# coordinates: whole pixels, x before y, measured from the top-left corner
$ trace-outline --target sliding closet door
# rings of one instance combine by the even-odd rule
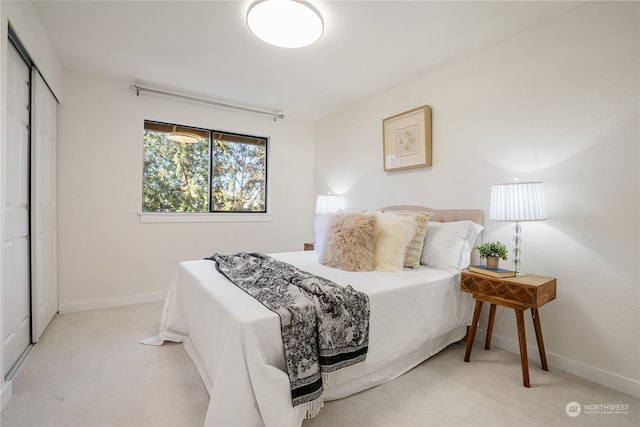
[[[32,75],[33,88],[32,93],[32,127],[31,156],[32,173],[31,200],[32,270],[32,314],[33,342],[37,342],[58,310],[57,261],[57,156],[57,131],[58,103],[38,71],[34,67]]]
[[[30,321],[30,276],[29,199],[29,137],[30,69],[13,45],[8,42],[7,63],[7,136],[2,167],[3,179],[2,217],[3,235],[2,255],[3,259],[3,329],[3,376],[7,374],[29,345],[31,340]]]

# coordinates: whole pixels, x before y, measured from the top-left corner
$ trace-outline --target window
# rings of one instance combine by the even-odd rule
[[[266,212],[267,139],[258,137],[221,132],[217,131],[149,121],[145,121],[144,128],[143,207],[143,212],[173,212],[177,213],[232,212],[250,213],[255,212]]]

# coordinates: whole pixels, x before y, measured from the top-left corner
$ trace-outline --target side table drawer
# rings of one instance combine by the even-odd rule
[[[461,283],[461,290],[476,295],[478,294],[498,298],[505,301],[515,303],[527,307],[539,307],[556,298],[556,279],[540,276],[525,276],[526,280],[518,277],[506,278],[499,278],[484,276],[477,274],[466,272],[462,274]]]

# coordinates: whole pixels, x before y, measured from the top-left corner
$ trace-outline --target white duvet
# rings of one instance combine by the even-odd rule
[[[231,283],[217,272],[213,260],[180,262],[166,302],[160,327],[161,339],[181,342],[197,367],[211,399],[204,424],[223,426],[300,426],[305,415],[302,406],[292,407],[278,316]],[[417,269],[406,269],[398,273],[372,272],[348,272],[319,265],[314,251],[271,254],[276,258],[339,284],[348,284],[370,296],[370,338],[367,358],[364,363],[348,368],[362,370],[354,380],[325,389],[324,400],[338,399],[394,379],[452,343],[462,338],[471,319],[472,302],[468,294],[460,292],[459,275],[422,266]]]

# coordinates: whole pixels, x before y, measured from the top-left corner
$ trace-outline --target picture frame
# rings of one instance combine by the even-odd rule
[[[427,104],[384,119],[383,120],[383,159],[384,171],[388,172],[432,166],[432,140],[431,107]]]

